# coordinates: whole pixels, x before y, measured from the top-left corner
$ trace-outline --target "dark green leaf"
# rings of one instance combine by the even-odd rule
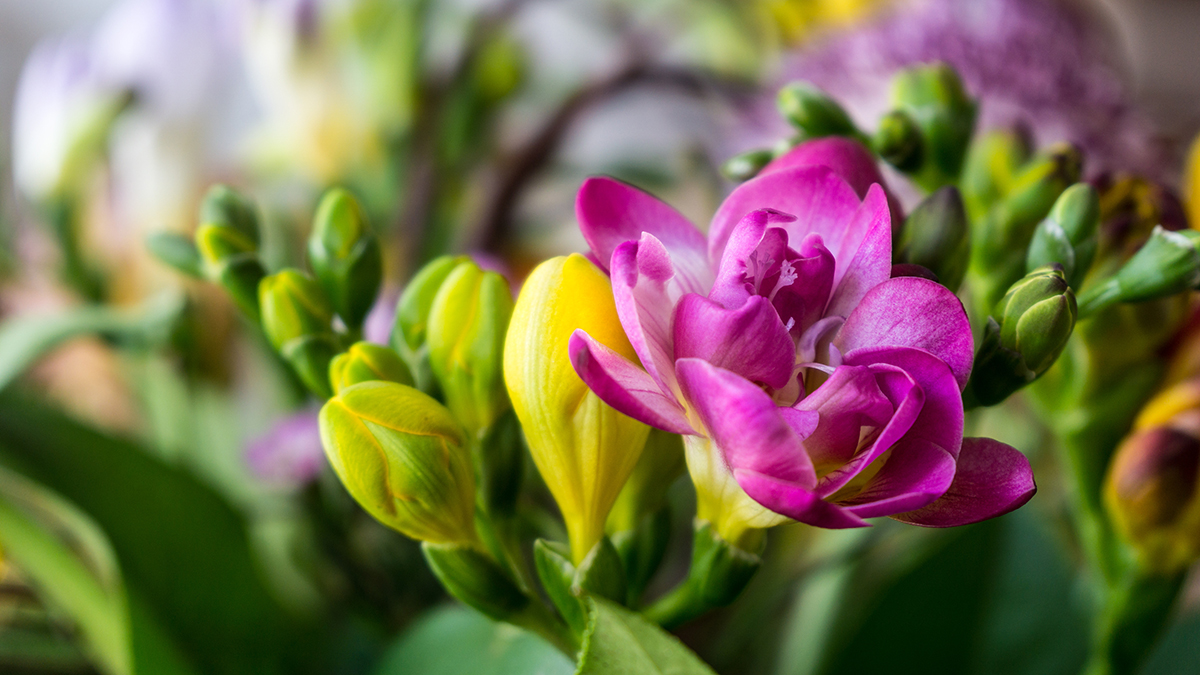
[[[582,647],[577,675],[713,675],[713,671],[675,637],[652,624],[637,614],[605,600],[587,597],[589,620]]]

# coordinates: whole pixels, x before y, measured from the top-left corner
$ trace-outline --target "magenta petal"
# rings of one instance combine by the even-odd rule
[[[842,137],[825,137],[804,142],[772,161],[760,172],[759,176],[791,168],[814,166],[827,166],[846,180],[862,199],[873,184],[879,184],[886,189],[886,185],[877,165],[874,155],[857,141]],[[894,221],[898,224],[902,217],[902,212],[896,199],[889,192],[887,198]]]
[[[951,485],[956,471],[954,458],[946,451],[931,443],[917,439],[905,439],[886,460],[884,470],[860,493],[853,498],[839,503],[847,510],[863,518],[894,515],[903,511],[926,506],[944,494]]]
[[[784,481],[812,489],[816,482],[815,472],[808,457],[803,451],[793,426],[781,415],[771,398],[757,386],[739,375],[696,358],[683,358],[676,363],[679,381],[687,401],[721,451],[731,470],[747,470],[774,476]],[[808,423],[793,418],[792,422],[804,427]]]
[[[864,230],[865,234],[853,256],[849,261],[842,260],[834,276],[834,291],[825,315],[848,316],[871,289],[892,277],[892,226],[885,197],[882,188],[873,186],[855,215],[850,230]]]
[[[676,309],[674,324],[674,351],[676,358],[700,358],[718,367],[732,371],[754,382],[762,382],[776,389],[784,388],[792,378],[795,348],[787,329],[769,300],[761,296],[752,296],[738,309],[732,310],[699,295],[690,294],[683,297]]]
[[[897,514],[891,517],[906,523],[931,527],[947,527],[970,524],[1008,513],[1028,502],[1036,492],[1036,485],[1028,459],[1019,451],[994,439],[980,438],[966,438],[963,443],[952,484],[943,496],[921,509]]]
[[[797,248],[806,235],[813,233],[820,234],[825,245],[837,261],[848,261],[857,250],[866,230],[852,230],[847,226],[852,222],[861,202],[853,188],[827,166],[786,169],[754,178],[735,189],[724,201],[713,218],[709,234],[708,254],[713,261],[721,261],[726,246],[736,226],[746,214],[759,209],[773,209],[796,217],[797,221],[781,225],[788,231],[790,247]]]
[[[664,246],[652,235],[644,233],[638,241],[627,241],[619,245],[612,255],[612,282],[615,304],[622,326],[642,364],[664,393],[676,392],[672,327],[674,308],[683,291],[676,282],[672,262]]]
[[[973,340],[969,323],[961,302],[951,291],[933,281],[912,277],[889,279],[870,290],[850,315],[833,343],[848,360],[853,350],[880,347],[909,347],[924,350],[939,358],[949,366],[961,390],[968,381],[973,360]]]
[[[740,487],[754,500],[769,510],[810,525],[830,529],[841,529],[870,526],[864,520],[851,512],[822,500],[815,494],[799,485],[754,471],[734,469],[733,474]]]
[[[660,200],[636,188],[607,177],[593,177],[586,180],[581,186],[576,198],[576,214],[582,233],[602,267],[606,269],[614,251],[622,242],[640,239],[643,232],[653,234],[673,255],[678,273],[701,286],[705,286],[705,278],[711,280],[704,236],[682,214]]]
[[[619,354],[598,342],[582,330],[576,330],[569,340],[569,352],[572,364],[578,375],[599,398],[620,412],[652,426],[677,434],[695,434],[688,422],[683,409],[677,402],[663,393],[648,373]]]
[[[841,366],[836,369],[825,382],[797,404],[797,409],[817,412],[820,416],[820,423],[811,435],[804,439],[803,444],[807,454],[817,466],[840,466],[852,458],[859,445],[862,427],[883,427],[891,418],[894,411],[892,403],[880,389],[871,370],[865,367]]]
[[[770,210],[757,210],[746,215],[735,228],[719,264],[715,281],[708,297],[726,307],[733,309],[741,306],[745,299],[756,292],[750,277],[756,276],[747,267],[751,257],[779,262],[785,258],[788,246],[788,237],[785,230],[770,225],[794,221],[794,217]]]

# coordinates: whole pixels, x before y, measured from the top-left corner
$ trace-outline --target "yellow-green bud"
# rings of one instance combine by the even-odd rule
[[[1025,127],[990,131],[978,137],[971,145],[958,183],[971,221],[982,221],[992,206],[1008,193],[1019,170],[1029,159],[1033,151],[1031,134]]]
[[[1085,183],[1077,183],[1064,191],[1055,204],[1047,218],[1038,225],[1027,253],[1026,266],[1029,271],[1049,264],[1060,264],[1063,268],[1068,284],[1074,288],[1079,288],[1094,258],[1097,246],[1100,209],[1098,196],[1094,188]]]
[[[315,274],[330,299],[335,310],[349,328],[357,330],[373,306],[382,278],[382,256],[378,240],[369,228],[366,215],[357,200],[346,189],[334,188],[326,193],[318,206],[311,235],[308,242],[309,259]]]
[[[854,136],[860,135],[859,131],[844,109],[826,93],[807,82],[793,82],[783,87],[778,94],[777,105],[782,116],[809,138],[814,138],[833,135]]]
[[[259,289],[259,300],[262,326],[270,342],[293,367],[304,382],[314,393],[326,397],[332,394],[329,379],[329,363],[337,352],[337,340],[332,328],[332,310],[320,287],[313,278],[298,270],[286,269],[262,279]]]
[[[363,341],[351,345],[348,350],[334,358],[330,365],[330,380],[335,394],[348,387],[363,382],[381,380],[412,386],[413,380],[409,369],[396,353],[390,348]]]
[[[1081,299],[1081,312],[1091,314],[1116,302],[1142,302],[1175,294],[1200,286],[1200,251],[1196,248],[1200,240],[1200,232],[1193,230],[1169,231],[1160,227],[1155,228],[1145,244],[1114,276],[1088,289]]]
[[[349,386],[325,404],[319,416],[322,443],[333,469],[352,497],[370,514],[384,524],[412,538],[433,543],[478,543],[475,525],[475,482],[466,435],[447,409],[432,398],[411,387],[391,382],[373,381]]]
[[[430,364],[446,397],[448,407],[471,433],[480,434],[510,407],[503,377],[503,355],[504,343],[513,307],[512,296],[505,278],[494,272],[484,272],[475,262],[463,261],[450,273],[440,287],[430,309],[427,331]]]
[[[209,280],[222,286],[246,315],[255,320],[259,318],[259,302],[258,291],[259,285],[266,273],[257,255],[255,243],[238,229],[217,224],[202,224],[195,233],[196,248],[202,261],[202,271]]]
[[[454,269],[470,259],[465,256],[443,256],[429,262],[412,278],[398,300],[395,323],[390,341],[398,351],[405,349],[414,353],[425,344],[429,315],[436,296],[442,284]]]
[[[211,224],[237,231],[250,243],[249,250],[256,250],[260,240],[258,215],[254,202],[226,185],[218,184],[210,188],[202,201],[199,215],[201,224]]]
[[[735,156],[725,162],[721,168],[722,174],[728,179],[734,182],[743,182],[754,177],[775,157],[775,153],[769,149],[758,149],[749,151]]]
[[[894,262],[920,265],[931,270],[945,287],[956,291],[961,283],[969,260],[969,235],[965,209],[960,193],[954,186],[944,186],[931,194],[914,209],[905,222],[894,252]]]
[[[1138,431],[1124,441],[1114,456],[1105,485],[1105,504],[1118,532],[1137,550],[1144,564],[1154,571],[1169,574],[1183,569],[1200,556],[1200,502],[1196,490],[1200,468],[1200,441],[1192,434],[1166,425]]]

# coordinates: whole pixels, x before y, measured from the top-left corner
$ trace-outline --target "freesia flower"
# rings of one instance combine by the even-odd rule
[[[710,520],[728,541],[789,518],[825,528],[865,527],[867,517],[888,516],[919,525],[952,527],[1003,514],[1027,502],[1035,489],[1028,461],[1015,449],[990,439],[964,439],[961,391],[969,379],[974,345],[967,317],[957,296],[936,282],[914,277],[891,278],[891,222],[887,199],[870,154],[849,140],[828,139],[802,144],[730,194],[713,218],[707,239],[675,210],[650,195],[608,178],[590,178],[579,191],[576,212],[593,257],[610,271],[617,312],[641,365],[610,350],[583,330],[571,335],[570,351],[576,371],[598,396],[618,410],[658,428],[685,435],[689,468],[697,485],[699,518]]]

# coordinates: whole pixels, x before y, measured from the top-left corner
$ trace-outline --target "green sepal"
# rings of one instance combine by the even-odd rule
[[[301,336],[288,341],[279,348],[279,352],[309,389],[315,394],[323,399],[328,399],[334,395],[329,376],[331,362],[340,350],[336,340],[332,334],[312,334]]]
[[[756,176],[776,155],[772,149],[758,149],[742,153],[731,158],[724,163],[721,168],[721,172],[728,180],[739,183],[746,181]]]
[[[431,569],[448,593],[465,604],[496,620],[509,620],[527,608],[531,601],[517,586],[511,578],[492,558],[475,546],[467,544],[435,544],[425,541],[422,545],[422,552]]]
[[[575,633],[580,635],[586,626],[586,609],[581,600],[585,594],[599,597],[623,603],[627,596],[625,577],[621,559],[608,537],[603,537],[592,549],[577,568],[572,564],[569,548],[563,544],[540,539],[535,542],[534,549],[535,566],[539,577],[552,602]]]
[[[193,238],[188,237],[172,232],[157,232],[149,235],[145,241],[147,248],[158,260],[187,275],[196,278],[204,278],[203,260]]]
[[[670,536],[671,526],[670,510],[664,506],[655,512],[644,517],[636,528],[617,532],[610,535],[613,545],[621,559],[627,585],[625,605],[629,607],[638,607],[647,586],[661,565],[665,555]]]
[[[699,596],[708,607],[722,607],[731,603],[737,598],[761,565],[762,559],[758,554],[746,551],[727,542],[719,536],[709,523],[701,521],[695,529],[694,536],[692,565],[693,575],[699,582]]]
[[[808,82],[793,82],[780,89],[777,99],[777,105],[781,115],[808,138],[815,138],[827,136],[847,136],[859,138],[861,134],[844,109],[827,94]]]

